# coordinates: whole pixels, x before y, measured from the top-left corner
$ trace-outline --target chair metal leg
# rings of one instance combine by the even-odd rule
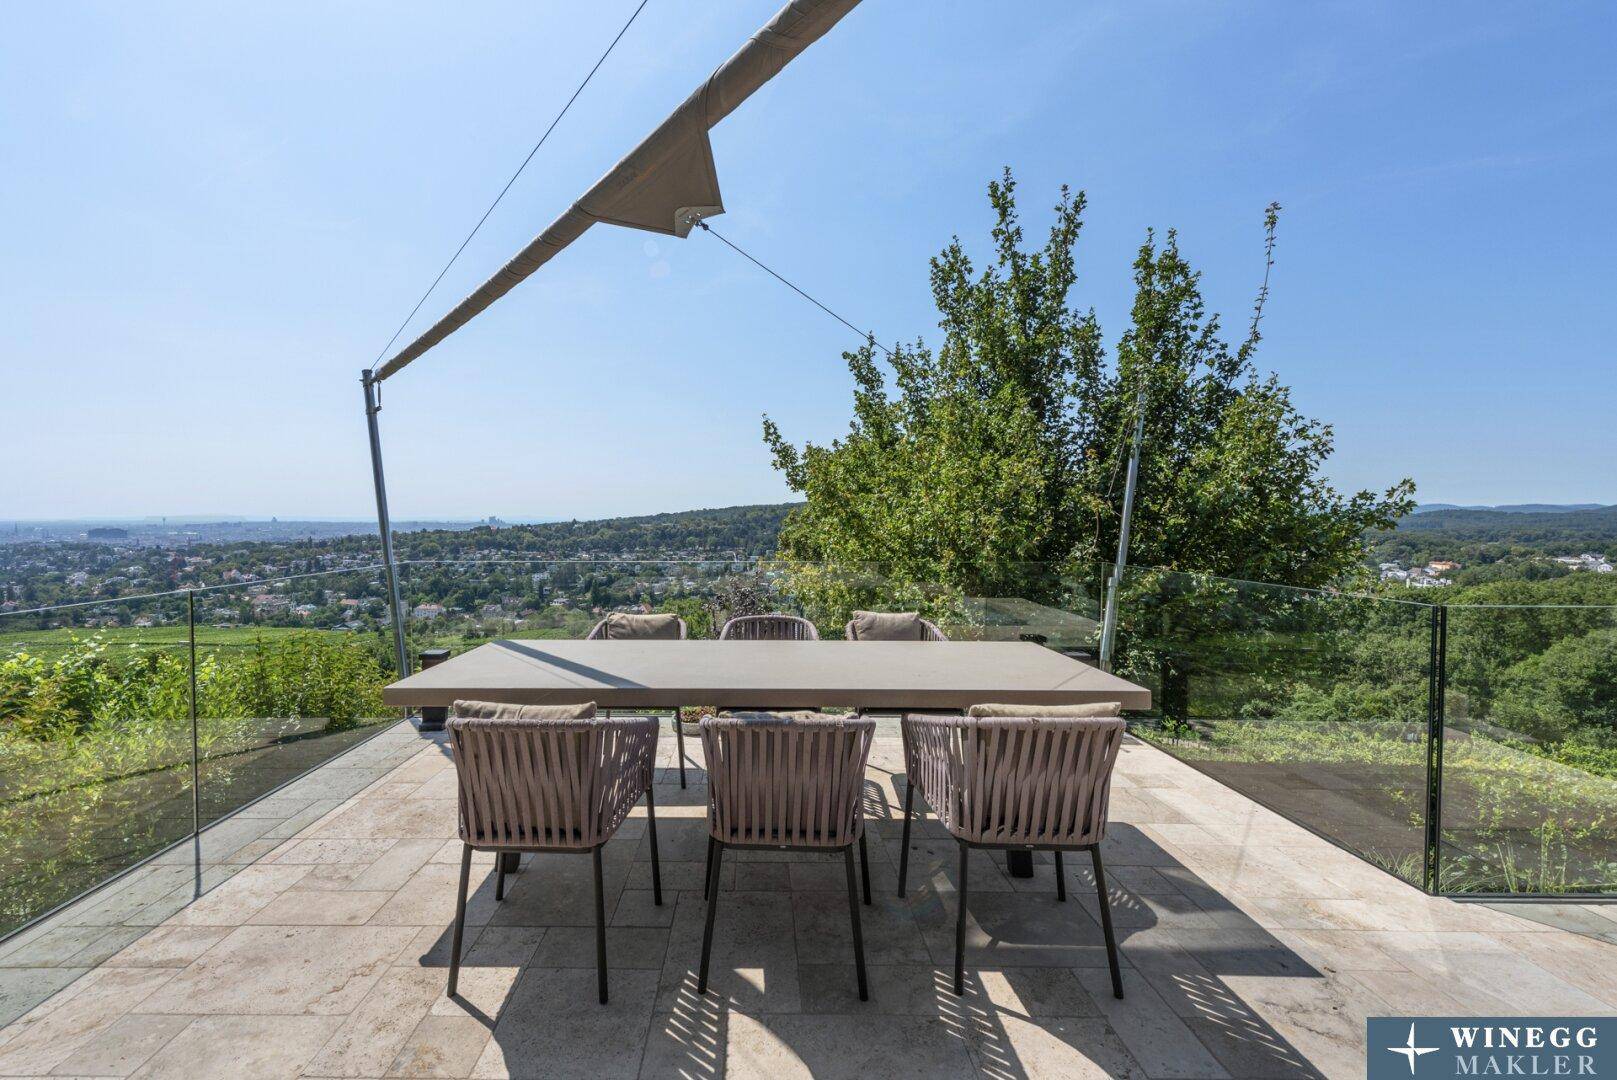
[[[863,890],[863,903],[868,906],[872,903],[870,883],[870,873],[865,835],[862,831],[859,840],[859,857]]]
[[[1094,871],[1113,987],[1115,997],[1120,999],[1124,997],[1117,948],[1109,904],[1108,892],[1102,859],[1098,845],[1090,847]]]
[[[1066,898],[1066,892],[1063,859],[1063,853],[1058,850],[1054,852],[1054,862],[1058,902],[1064,902]]]
[[[463,850],[457,897],[457,909],[452,941],[451,963],[446,996],[454,997],[457,993],[460,962],[461,956],[471,861],[473,850],[470,845],[463,845]]]
[[[703,898],[705,902],[710,899],[711,880],[714,870],[716,840],[710,835],[707,845],[706,860],[703,883]]]
[[[658,844],[657,838],[653,784],[648,783],[645,794],[647,810],[654,898],[654,906],[662,906],[662,899]]]
[[[496,881],[495,898],[496,902],[503,901],[507,864],[503,853],[496,857]]]
[[[911,825],[914,785],[907,782],[904,801],[904,813],[899,871],[898,896],[902,899],[906,894],[907,871],[910,847]]]
[[[699,994],[705,994],[708,980],[709,965],[718,896],[718,877],[722,863],[723,843],[710,839],[710,854],[707,884],[707,909],[699,972],[698,990]]]
[[[959,844],[960,855],[958,901],[956,936],[956,950],[953,991],[958,996],[963,996],[963,955],[967,914],[967,879],[969,848],[962,840]]]
[[[606,1004],[608,1000],[606,937],[603,881],[602,866],[602,846],[598,845],[592,850],[594,887],[599,1000],[601,1004]]]
[[[860,901],[856,890],[853,863],[852,844],[844,848],[845,866],[858,987],[860,1000],[868,1001],[868,990],[860,915]],[[865,903],[869,903],[867,877],[866,886]]]
[[[681,789],[686,789],[687,785],[686,772],[686,761],[683,729],[679,713],[676,710],[673,721],[676,734],[679,775]]]

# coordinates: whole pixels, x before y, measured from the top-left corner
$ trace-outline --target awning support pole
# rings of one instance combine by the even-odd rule
[[[376,393],[376,382],[370,369],[361,371],[377,510],[377,517],[390,600],[397,671],[401,679],[410,676],[410,665],[407,653],[401,593],[393,547],[393,540],[386,492],[377,416],[380,409]]]
[[[1117,616],[1117,598],[1126,568],[1139,465],[1143,441],[1146,399],[1144,383],[1142,379],[1137,397],[1137,414],[1128,467],[1120,527],[1119,542],[1114,568],[1106,595],[1099,663],[1101,670],[1110,672],[1112,668]]]

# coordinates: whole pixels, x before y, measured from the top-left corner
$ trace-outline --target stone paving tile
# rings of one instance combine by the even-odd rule
[[[230,934],[233,928],[227,927],[174,925],[152,928],[105,962],[109,967],[185,967]]]
[[[195,1080],[199,1077],[229,1077],[233,1080],[278,1080],[299,1075],[304,1064],[323,1046],[341,1022],[340,1018],[327,1016],[270,1016],[232,1015],[200,1017],[164,1046],[148,1064],[133,1075],[139,1080]]]
[[[149,995],[175,976],[173,970],[144,970],[101,968],[85,975],[58,994],[35,1007],[7,1031],[7,1038],[0,1046],[0,1076],[26,1076],[49,1072],[103,1031],[113,1026]]]
[[[428,1015],[414,1030],[388,1070],[388,1077],[467,1077],[478,1063],[493,1034],[480,1019],[468,1016]]]
[[[0,1023],[8,1025],[89,973],[90,969],[57,968],[11,968],[0,970]]]
[[[637,1076],[657,988],[657,973],[639,970],[613,971],[609,1004],[601,1005],[597,999],[595,970],[528,968],[519,979],[471,1075],[480,1078],[506,1077],[554,1080],[576,1077],[591,1080]]]
[[[1040,852],[1032,880],[1008,877],[1002,852],[972,852],[965,996],[951,993],[958,848],[929,813],[915,820],[907,898],[896,897],[903,781],[898,740],[879,732],[864,793],[874,904],[860,907],[873,1000],[857,1000],[843,863],[839,854],[735,849],[722,862],[711,988],[696,995],[706,850],[704,774],[693,764],[690,789],[677,788],[672,737],[659,745],[658,820],[665,903],[653,905],[645,807],[637,807],[603,857],[612,1004],[596,1004],[591,859],[575,855],[525,856],[502,904],[493,902],[492,854],[475,853],[459,996],[444,996],[461,845],[455,837],[455,774],[444,743],[400,726],[207,831],[203,844],[141,868],[0,947],[0,1075],[540,1076],[972,1075],[990,1077],[1362,1076],[1364,1016],[1390,1013],[1611,1012],[1617,996],[1617,909],[1575,904],[1471,906],[1427,897],[1149,747],[1127,742],[1114,781],[1113,821],[1102,849],[1129,997],[1112,998],[1090,861],[1079,852],[1066,860],[1068,902],[1054,900],[1052,857]]]
[[[128,1014],[90,1038],[55,1068],[54,1073],[69,1076],[108,1076],[125,1077],[136,1071],[195,1020],[192,1016]]]
[[[1134,1058],[1152,1078],[1207,1078],[1221,1080],[1231,1075],[1217,1058],[1143,977],[1132,971],[1124,971],[1125,998],[1114,997],[1109,974],[1105,969],[1084,969],[1076,974],[1102,1014]]]
[[[822,1080],[861,1080],[871,1076],[925,1080],[976,1075],[964,1034],[939,1017],[892,1016],[873,1026],[862,1016],[786,1015],[761,1018],[734,1011],[726,1024],[724,1054],[727,1074],[773,1078],[810,1077]]]
[[[1026,1017],[1014,1014],[1002,1014],[971,1027],[966,1039],[979,1075],[999,1080],[1065,1080],[1069,1078],[1119,1078],[1123,1080],[1145,1080],[1148,1075],[1130,1053],[1115,1031],[1102,1020],[1078,1017]]]
[[[387,971],[331,1037],[307,1063],[306,1071],[312,1075],[332,1077],[384,1076],[417,1027],[444,992],[444,973],[428,969],[394,968]]]
[[[252,915],[247,923],[255,925],[360,925],[370,919],[395,893],[384,891],[332,891],[291,888],[283,892],[267,905]]]
[[[410,928],[385,926],[242,926],[180,973],[168,984],[141,1004],[140,1011],[203,1014],[345,1014],[351,1011],[378,980],[389,962],[414,935]]]

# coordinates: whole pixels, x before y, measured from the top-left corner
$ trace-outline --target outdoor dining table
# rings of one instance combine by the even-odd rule
[[[980,703],[1051,705],[1118,701],[1128,710],[1149,708],[1151,691],[1032,642],[605,640],[508,639],[490,642],[385,687],[382,700],[389,706],[448,708],[461,699],[523,704],[564,704],[594,701],[600,709],[669,709],[697,704],[728,708],[791,709],[835,707],[887,712],[910,710],[961,710]],[[1016,876],[1032,876],[1031,854],[1011,851],[1010,870]]]

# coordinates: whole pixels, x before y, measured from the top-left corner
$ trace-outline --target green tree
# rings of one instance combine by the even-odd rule
[[[875,565],[896,585],[925,582],[978,595],[1037,595],[1053,577],[1031,569],[1058,563],[1085,575],[1115,552],[1129,443],[1143,386],[1145,432],[1131,558],[1138,563],[1305,586],[1336,582],[1360,565],[1365,530],[1387,527],[1412,508],[1413,483],[1404,479],[1381,494],[1339,495],[1319,473],[1333,446],[1330,426],[1297,413],[1286,387],[1253,367],[1268,271],[1244,341],[1232,348],[1202,302],[1199,276],[1180,253],[1175,233],[1146,237],[1135,262],[1133,315],[1109,366],[1098,319],[1071,302],[1085,199],[1063,189],[1043,248],[1026,249],[1010,170],[987,188],[994,215],[992,264],[979,271],[957,236],[931,263],[930,278],[943,338],[936,351],[919,341],[885,350],[887,378],[873,340],[844,356],[856,382],[848,434],[826,445],[793,446],[766,416],[763,435],[789,485],[807,499],[782,525],[779,549],[787,559]],[[1266,217],[1270,266],[1277,206]]]

